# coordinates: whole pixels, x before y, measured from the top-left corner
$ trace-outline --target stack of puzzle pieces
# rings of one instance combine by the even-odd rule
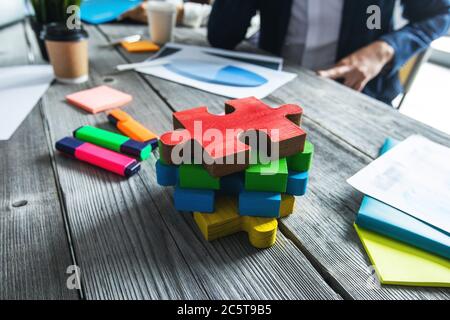
[[[163,186],[174,186],[174,203],[177,210],[185,212],[193,212],[194,219],[205,239],[209,241],[242,231],[247,233],[251,244],[258,248],[267,248],[275,243],[278,223],[276,219],[288,216],[293,212],[296,196],[303,196],[306,192],[310,167],[315,147],[306,139],[306,135],[299,125],[302,108],[293,105],[283,106],[277,109],[271,108],[255,98],[226,101],[226,116],[210,115],[204,107],[174,113],[174,128],[191,131],[190,122],[198,120],[202,121],[203,129],[212,127],[221,131],[226,127],[240,127],[244,130],[280,129],[279,140],[280,151],[278,158],[267,161],[263,164],[257,162],[253,164],[248,163],[243,166],[182,163],[175,165],[170,152],[179,142],[170,141],[175,131],[162,135],[160,142],[160,159],[156,162],[157,182]],[[269,135],[272,142],[277,138]],[[250,151],[244,146],[244,153]],[[208,147],[203,143],[203,147],[206,151]],[[212,155],[217,160],[217,152]]]

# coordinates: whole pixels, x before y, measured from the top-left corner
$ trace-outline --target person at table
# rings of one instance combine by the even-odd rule
[[[227,49],[232,49],[243,40],[251,19],[259,10],[261,23],[259,38],[259,47],[274,54],[282,56],[291,61],[318,72],[321,76],[341,81],[347,86],[390,104],[401,93],[402,89],[398,76],[398,71],[409,59],[429,46],[432,41],[448,31],[450,23],[450,0],[402,0],[403,15],[410,23],[398,30],[393,30],[393,24],[395,1],[389,0],[215,0],[208,23],[208,40],[212,46]]]
[[[175,0],[159,0],[175,4],[177,8],[177,13],[176,17],[177,25],[181,25],[194,28],[206,25],[211,10],[211,6],[210,4],[212,0],[195,0],[191,1]],[[119,18],[119,20],[129,19],[141,23],[147,23],[147,9],[148,1],[144,0],[142,3],[131,9],[123,13]]]

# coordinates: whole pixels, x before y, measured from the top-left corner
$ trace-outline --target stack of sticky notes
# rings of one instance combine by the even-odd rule
[[[426,223],[406,213],[365,195],[358,213],[355,225],[356,230],[374,266],[381,283],[386,284],[421,286],[429,286],[450,287],[450,235],[444,231]],[[391,139],[387,139],[380,153],[383,154],[395,146],[397,142]]]
[[[139,41],[129,42],[125,41],[121,42],[122,47],[129,52],[133,53],[152,52],[158,51],[161,48],[156,44],[148,40],[143,40]]]
[[[80,91],[70,94],[66,96],[66,100],[71,104],[83,109],[91,113],[96,113],[106,111],[106,110],[121,107],[131,102],[132,100],[132,96],[118,90],[105,85],[104,85]]]
[[[175,165],[162,150],[160,145],[160,157],[156,164],[157,182],[163,186],[174,186],[174,204],[177,211],[193,212],[193,217],[205,239],[209,241],[221,238],[241,231],[247,233],[250,243],[257,248],[266,248],[271,246],[275,243],[278,223],[277,219],[288,216],[293,212],[295,203],[295,196],[302,196],[306,193],[308,181],[314,150],[313,144],[306,140],[300,141],[291,145],[296,151],[289,156],[251,164],[230,174],[219,174],[214,176],[205,168],[204,164],[183,163],[179,165]],[[249,107],[261,102],[249,99]],[[247,100],[241,99],[244,111]],[[174,119],[183,117],[175,113]],[[216,118],[218,127],[220,120],[225,118]],[[192,109],[184,112],[196,112]],[[276,118],[275,114],[272,119]]]

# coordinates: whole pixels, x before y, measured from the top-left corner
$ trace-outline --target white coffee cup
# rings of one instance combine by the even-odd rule
[[[173,35],[176,22],[176,17],[177,9],[175,4],[170,2],[156,1],[149,1],[147,5],[147,12],[150,36],[151,40],[156,43],[160,45],[173,41]]]

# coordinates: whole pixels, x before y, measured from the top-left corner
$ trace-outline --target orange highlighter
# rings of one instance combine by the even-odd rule
[[[140,123],[134,119],[127,113],[119,109],[116,109],[111,111],[108,115],[108,120],[121,132],[125,135],[135,140],[142,142],[151,144],[153,149],[157,148],[158,144],[158,136],[146,128]]]

